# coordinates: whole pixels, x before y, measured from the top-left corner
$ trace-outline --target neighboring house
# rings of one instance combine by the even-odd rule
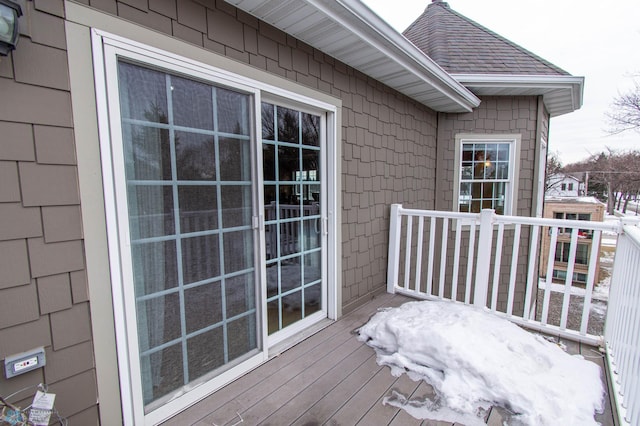
[[[549,119],[581,107],[583,78],[573,76],[451,10],[446,3],[434,2],[406,32],[409,42],[357,0],[328,1],[156,0],[20,0],[23,12],[17,49],[0,61],[0,347],[0,359],[38,347],[46,349],[46,366],[11,379],[0,378],[1,396],[43,382],[56,394],[56,408],[74,424],[150,424],[162,421],[268,359],[270,355],[385,290],[390,203],[423,209],[475,211],[490,207],[501,213],[529,216],[541,214]]]
[[[603,222],[606,205],[592,197],[549,197],[545,197],[544,217],[556,219]],[[575,261],[571,283],[585,285],[587,281],[593,243],[593,236],[591,232],[578,229],[575,253]],[[570,249],[572,228],[561,228],[558,233],[555,254],[555,260],[552,272],[552,281],[564,283],[567,276],[567,265],[571,254]],[[548,258],[551,245],[551,235],[547,233],[542,235],[541,252],[541,259]],[[595,258],[594,281],[598,282],[599,273],[600,241],[595,248]],[[540,263],[540,277],[547,277],[547,263]]]
[[[582,195],[583,189],[580,179],[571,175],[560,173],[551,175],[547,179],[547,185],[546,196],[561,197],[575,197]]]

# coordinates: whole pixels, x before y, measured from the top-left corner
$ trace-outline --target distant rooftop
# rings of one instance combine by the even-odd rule
[[[470,19],[451,9],[445,1],[433,0],[421,15],[402,34],[450,74],[501,74],[530,75],[569,76],[567,72]]]
[[[576,204],[580,203],[604,205],[604,203],[600,201],[596,198],[592,196],[545,196],[545,202],[554,202],[572,204]]]

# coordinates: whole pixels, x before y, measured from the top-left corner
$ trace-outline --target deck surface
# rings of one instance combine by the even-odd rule
[[[374,350],[357,340],[352,331],[365,324],[379,307],[396,306],[412,299],[398,295],[383,294],[327,327],[226,386],[169,420],[164,425],[230,426],[235,425],[293,425],[308,426],[325,424],[332,425],[414,425],[445,426],[453,423],[415,419],[403,410],[382,403],[383,399],[394,391],[411,398],[428,396],[433,392],[430,386],[422,382],[414,382],[405,375],[398,378],[392,376],[388,367],[378,367]],[[570,354],[579,353],[604,368],[603,356],[596,348],[569,341],[562,341]],[[508,419],[508,413],[499,408],[493,408],[487,417],[487,425],[498,426]],[[615,425],[608,397],[605,412],[596,418],[604,426]]]

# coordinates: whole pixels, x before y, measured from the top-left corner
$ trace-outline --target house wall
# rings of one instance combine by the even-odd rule
[[[98,419],[95,357],[116,358],[113,341],[93,341],[91,312],[103,312],[95,322],[113,322],[105,298],[110,296],[108,269],[93,286],[101,291],[88,294],[85,248],[105,238],[104,229],[83,229],[81,211],[101,209],[100,171],[89,171],[92,181],[78,179],[78,157],[84,160],[87,146],[97,147],[98,138],[76,139],[72,107],[92,110],[92,105],[72,104],[70,75],[78,72],[68,66],[65,7],[69,5],[61,0],[22,1],[21,36],[17,50],[0,62],[0,92],[4,101],[0,107],[0,214],[3,219],[0,229],[0,301],[0,358],[40,346],[47,349],[47,366],[10,380],[0,378],[1,396],[45,381],[57,396],[56,409],[73,424],[96,424]],[[417,208],[435,208],[436,132],[437,116],[433,111],[276,29],[220,1],[156,0],[85,0],[80,3],[289,80],[340,99],[343,103],[341,136],[342,152],[342,298],[343,311],[351,310],[385,289],[389,209],[391,202]],[[106,393],[103,382],[100,394],[103,401],[109,398],[118,405],[117,385],[116,371],[111,371],[111,389]],[[90,182],[95,183],[93,204],[81,206],[79,189]],[[120,414],[113,411],[102,415],[113,421]],[[20,402],[24,406],[36,388]],[[92,79],[91,74],[78,77]]]
[[[481,105],[470,113],[458,114],[441,113],[438,117],[437,153],[438,163],[436,182],[436,210],[455,210],[455,177],[459,170],[457,166],[455,139],[457,134],[513,134],[521,136],[517,174],[518,178],[515,196],[516,206],[512,214],[522,216],[531,216],[535,209],[537,185],[535,183],[537,177],[538,157],[541,137],[547,140],[549,116],[538,96],[504,97],[480,97]],[[530,239],[529,230],[522,228],[520,244],[514,308],[514,312],[521,312],[524,307],[525,288],[526,284],[527,256]],[[501,266],[500,281],[505,287],[509,280],[510,264],[506,257],[511,255],[511,249],[504,248]],[[499,305],[498,309],[506,309],[507,295],[506,291],[500,291],[498,299]],[[448,264],[453,264],[453,240],[448,245]],[[504,234],[505,242],[511,243],[513,236],[513,230],[506,229]],[[465,269],[460,272],[459,280],[464,280]],[[467,250],[467,246],[463,246],[462,251]]]
[[[23,408],[31,403],[38,383],[47,383],[51,392],[57,394],[55,406],[70,424],[96,424],[98,413],[89,303],[84,256],[84,246],[78,183],[64,25],[64,7],[62,1],[48,0],[44,1],[20,1],[24,15],[20,20],[21,37],[16,51],[0,60],[0,219],[0,359],[41,346],[46,349],[46,366],[8,380],[0,373],[0,395],[5,396],[19,392],[8,400]]]
[[[549,196],[570,197],[575,197],[579,196],[580,186],[580,180],[572,176],[561,174],[554,174],[549,180],[549,186],[547,190],[545,195]],[[569,185],[572,185],[572,189],[569,189]],[[563,185],[565,188],[563,191]]]

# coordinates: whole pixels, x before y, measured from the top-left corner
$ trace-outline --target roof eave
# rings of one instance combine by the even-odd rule
[[[480,101],[476,96],[361,2],[357,0],[337,0],[329,2],[321,0],[224,0],[227,2],[299,39],[313,47],[333,57],[400,92],[437,111],[446,112],[468,112],[479,105]],[[326,31],[312,29],[314,24],[322,23],[321,28],[333,29],[332,33],[341,35],[338,39],[328,44]],[[368,60],[363,60],[363,54],[369,50],[371,55],[364,55]]]
[[[542,95],[544,103],[552,117],[569,113],[580,109],[583,103],[584,77],[579,77],[567,75],[511,75],[489,74],[451,74],[455,79],[463,84],[478,96],[509,96],[532,95]]]

